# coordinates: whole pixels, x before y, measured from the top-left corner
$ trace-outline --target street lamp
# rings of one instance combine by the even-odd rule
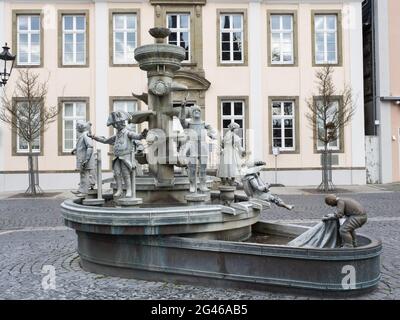
[[[6,42],[4,47],[3,45],[3,52],[0,53],[0,60],[5,62],[4,63],[4,69],[2,65],[0,65],[0,87],[5,86],[11,74],[14,64],[16,56],[11,54],[9,51],[10,48],[6,45],[8,44]]]

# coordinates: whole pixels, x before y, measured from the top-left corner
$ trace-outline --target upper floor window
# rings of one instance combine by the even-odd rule
[[[230,101],[224,100],[221,103],[221,121],[222,121],[221,125],[223,137],[228,130],[228,126],[234,122],[239,125],[240,129],[238,129],[237,133],[240,137],[242,141],[242,147],[245,143],[245,129],[246,131],[245,124],[245,102],[242,100],[234,100]]]
[[[113,111],[133,112],[137,111],[138,107],[137,106],[137,101],[133,100],[114,100],[113,103]],[[136,124],[129,124],[128,123],[127,128],[135,132],[138,132],[138,125]]]
[[[17,15],[17,65],[40,65],[40,56],[41,52],[40,47],[40,23],[41,23],[39,14],[37,15]]]
[[[294,101],[272,101],[272,143],[273,147],[277,147],[284,151],[295,151],[295,109]]]
[[[338,51],[338,16],[335,14],[314,14],[315,54],[315,64],[339,64]]]
[[[221,14],[220,17],[220,63],[244,63],[243,40],[244,31],[243,24],[243,14]]]
[[[86,58],[86,16],[82,14],[83,15],[72,15],[68,14],[62,16],[62,35],[63,55],[62,59],[63,65],[84,65],[87,63]]]
[[[282,15],[278,14],[272,14],[270,19],[271,41],[271,64],[294,64],[294,41],[293,15],[289,14]]]
[[[78,136],[76,129],[76,124],[78,120],[86,120],[86,102],[82,101],[78,101],[74,102],[73,101],[63,102],[62,118],[63,126],[63,152],[69,152],[73,150],[77,142]]]
[[[134,50],[137,46],[137,15],[134,13],[125,14],[119,13],[113,13],[113,64],[131,64],[135,62],[134,55]]]
[[[190,62],[190,13],[171,13],[167,15],[167,26],[171,32],[168,38],[168,43],[170,44],[177,45],[185,49],[186,53],[185,62]]]

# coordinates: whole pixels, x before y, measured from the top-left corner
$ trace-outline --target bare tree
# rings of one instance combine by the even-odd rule
[[[0,120],[9,125],[12,130],[22,139],[28,144],[28,159],[29,187],[26,192],[35,195],[38,191],[38,187],[35,182],[35,175],[33,163],[35,155],[33,148],[34,141],[44,132],[48,129],[50,123],[54,122],[59,112],[58,107],[46,107],[46,100],[48,84],[48,79],[42,83],[39,78],[39,74],[35,73],[28,68],[19,70],[19,74],[14,91],[11,98],[5,95],[1,98],[2,104],[0,111]],[[16,103],[16,98],[22,103]]]
[[[318,93],[316,97],[312,97],[307,100],[308,111],[306,116],[313,131],[317,139],[323,143],[322,158],[322,181],[318,189],[326,191],[335,189],[332,180],[332,152],[329,148],[329,144],[339,139],[340,133],[343,129],[351,120],[355,112],[355,104],[353,103],[352,90],[350,86],[346,85],[342,91],[337,91],[332,78],[334,70],[331,66],[325,66],[315,73]],[[340,99],[339,105],[335,104],[338,99],[338,95]]]

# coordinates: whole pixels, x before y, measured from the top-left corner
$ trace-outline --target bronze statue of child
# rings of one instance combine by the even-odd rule
[[[353,199],[349,198],[340,198],[332,194],[325,197],[325,202],[326,204],[333,207],[337,207],[336,213],[326,215],[323,219],[324,221],[334,219],[346,218],[345,222],[341,225],[339,230],[342,242],[342,246],[349,248],[356,247],[357,245],[356,233],[355,230],[363,226],[367,221],[367,214],[365,209],[360,203]]]

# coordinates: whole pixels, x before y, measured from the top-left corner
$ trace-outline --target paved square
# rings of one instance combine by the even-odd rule
[[[48,199],[0,199],[0,299],[316,299],[316,297],[297,296],[267,292],[169,284],[160,282],[150,282],[131,279],[123,279],[85,272],[80,266],[79,257],[76,251],[76,237],[74,231],[64,227],[59,206],[63,197]],[[378,191],[365,193],[345,194],[362,202],[368,211],[369,220],[361,232],[376,238],[381,239],[383,243],[382,266],[382,281],[374,292],[359,297],[356,299],[400,299],[400,233],[400,192]],[[324,205],[322,195],[281,195],[287,201],[297,206],[293,212],[275,207],[263,213],[263,219],[289,223],[313,224],[332,209]],[[43,290],[41,283],[45,274],[41,273],[43,265],[54,265],[56,274],[56,289]]]

